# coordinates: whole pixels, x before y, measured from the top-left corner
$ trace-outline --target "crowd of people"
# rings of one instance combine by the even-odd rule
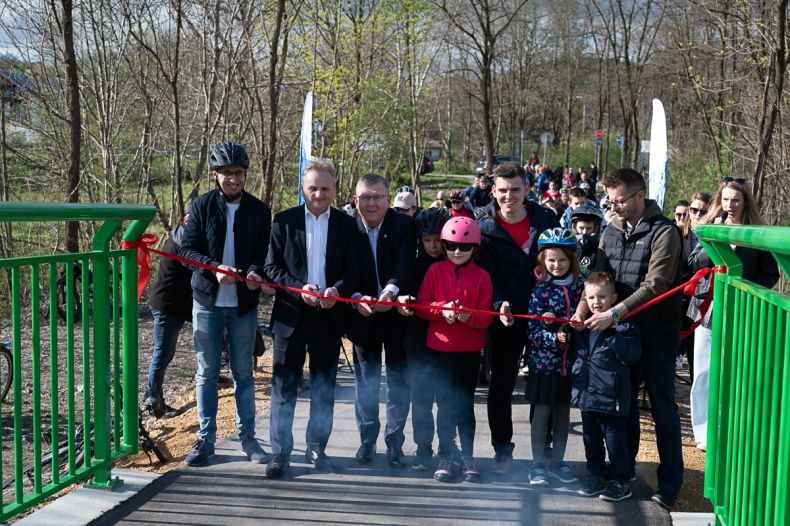
[[[356,422],[359,434],[356,462],[372,463],[381,433],[389,466],[432,472],[437,482],[482,480],[476,459],[474,397],[484,346],[491,352],[487,407],[494,461],[490,469],[493,476],[510,474],[519,431],[513,427],[512,401],[522,358],[527,368],[525,396],[530,406],[531,485],[569,484],[580,479],[564,458],[572,406],[581,410],[587,472],[577,493],[615,502],[630,498],[640,440],[638,390],[643,383],[649,396],[659,452],[658,485],[651,499],[667,509],[673,506],[684,480],[680,421],[675,396],[675,369],[682,325],[700,317],[699,303],[709,284],[704,282],[687,306],[678,294],[623,320],[628,313],[684,281],[690,271],[713,264],[693,232],[701,223],[762,224],[746,181],[726,178],[713,198],[701,192],[676,205],[674,223],[648,195],[642,175],[628,168],[614,170],[601,181],[602,198],[598,200],[598,168],[548,170],[533,153],[526,166],[504,162],[467,189],[439,194],[431,207],[420,209],[412,188],[400,187],[392,196],[387,179],[369,172],[358,179],[352,206],[335,209],[336,175],[331,162],[312,160],[305,169],[301,183],[304,204],[277,213],[272,220],[269,207],[244,190],[249,160],[243,145],[222,142],[213,146],[209,164],[216,187],[194,201],[172,252],[217,269],[191,268],[191,317],[197,362],[198,438],[185,462],[201,466],[213,455],[216,436],[217,384],[224,335],[233,376],[241,450],[251,461],[266,464],[265,475],[274,480],[287,474],[295,444],[292,432],[299,380],[309,355],[310,409],[305,441],[305,460],[320,471],[338,471],[326,450],[332,433],[335,383],[342,337],[353,342]],[[259,293],[275,296],[271,322],[274,341],[269,438],[270,454],[255,439],[252,358]],[[162,381],[184,313],[163,322],[164,305],[156,309],[155,350],[146,397],[162,414],[172,410],[162,401]],[[704,449],[710,332],[708,320],[697,329],[693,350],[692,417],[695,435]],[[737,248],[746,277],[771,288],[779,275],[770,253]],[[404,455],[406,421],[411,412],[415,455],[409,459]],[[382,367],[386,369],[385,424],[382,433],[379,412]],[[353,304],[337,301],[338,297],[357,299]],[[513,314],[541,316],[528,321]]]

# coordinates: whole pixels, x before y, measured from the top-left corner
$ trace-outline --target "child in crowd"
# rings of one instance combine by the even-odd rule
[[[562,181],[563,187],[567,187],[569,188],[574,186],[576,181],[575,180],[575,176],[573,172],[573,169],[569,167],[567,171],[563,175]]]
[[[558,328],[556,323],[546,323],[540,320],[528,320],[530,351],[528,359],[529,374],[527,378],[526,399],[534,408],[531,430],[531,443],[534,462],[529,475],[530,485],[548,485],[547,473],[557,478],[564,483],[574,482],[576,477],[572,469],[564,461],[569,425],[571,384],[570,375],[571,357],[570,332],[566,324]],[[571,231],[555,228],[544,231],[538,239],[539,253],[538,258],[539,266],[536,272],[539,281],[533,290],[528,309],[529,314],[570,319],[582,295],[583,283],[575,254],[576,240]],[[544,463],[544,449],[547,445],[550,422],[553,427],[553,446],[548,473]]]
[[[409,384],[411,392],[413,437],[417,447],[412,467],[415,471],[424,471],[431,468],[433,453],[432,445],[435,431],[433,411],[436,372],[435,353],[428,348],[426,342],[429,322],[414,315],[414,310],[399,307],[397,312],[408,317],[404,342],[404,346],[407,351]],[[407,294],[398,298],[398,302],[405,303],[413,301],[430,266],[445,258],[445,251],[440,237],[443,226],[450,217],[449,211],[445,208],[430,208],[419,211],[415,217],[415,228],[418,240],[417,254],[410,280],[402,290]]]
[[[631,497],[628,467],[629,461],[626,426],[630,397],[630,366],[638,360],[641,353],[639,331],[632,322],[624,320],[599,333],[586,329],[574,336],[574,346],[577,357],[572,370],[573,381],[572,403],[581,410],[584,443],[589,475],[585,484],[577,493],[586,496],[600,495],[601,500],[616,502]],[[606,312],[614,306],[617,300],[613,278],[609,273],[593,272],[586,280],[584,291],[586,301],[592,313]],[[611,483],[604,485],[606,451],[609,455]]]
[[[449,210],[451,217],[463,217],[474,218],[474,214],[471,207],[465,199],[462,191],[453,191],[450,198],[451,206]]]
[[[585,277],[589,275],[595,264],[600,238],[600,230],[602,219],[602,214],[598,209],[589,204],[584,204],[574,209],[571,215],[571,227],[573,232],[576,236],[577,242],[576,255],[580,265],[581,274]]]
[[[548,190],[545,191],[542,196],[541,202],[544,203],[555,200],[559,202],[561,195],[558,182],[551,180],[548,184]]]
[[[485,343],[486,329],[492,322],[492,316],[459,311],[453,309],[492,309],[492,284],[489,274],[474,263],[473,258],[481,243],[481,231],[474,221],[465,217],[453,217],[445,223],[441,235],[447,259],[433,264],[428,270],[418,294],[417,303],[432,305],[433,309],[421,309],[416,312],[420,317],[429,320],[427,346],[433,351],[437,370],[434,380],[438,410],[437,431],[439,438],[439,463],[433,477],[437,480],[447,483],[453,479],[453,466],[459,455],[464,481],[477,482],[481,479],[473,457],[473,449],[476,424],[474,409],[474,396],[480,366],[481,350]],[[460,439],[461,451],[457,451],[455,443],[456,429]]]

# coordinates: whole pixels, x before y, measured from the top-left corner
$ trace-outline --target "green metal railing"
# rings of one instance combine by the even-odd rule
[[[0,221],[48,224],[66,221],[94,222],[97,227],[89,252],[18,257],[0,260],[0,268],[10,278],[13,355],[13,385],[2,414],[14,423],[11,437],[4,428],[0,442],[0,465],[3,469],[1,478],[10,485],[0,497],[0,521],[4,521],[74,483],[90,479],[90,486],[112,489],[121,482],[111,477],[112,463],[123,456],[136,453],[138,447],[137,250],[110,247],[116,245],[122,222],[129,223],[121,238],[125,241],[138,241],[156,212],[151,206],[33,203],[0,203]],[[1,458],[8,440],[12,440],[11,461]],[[58,320],[58,294],[65,310],[65,321]],[[42,329],[42,314],[49,319]],[[42,382],[42,373],[48,373],[48,381]],[[11,415],[5,414],[12,402]]]
[[[768,251],[773,254],[785,276],[790,276],[790,228],[757,226],[745,227],[710,225],[698,228],[698,237],[716,264],[728,266],[726,274],[716,274],[713,310],[705,495],[712,502],[718,523],[726,526],[790,524],[790,497],[788,483],[790,474],[790,297],[754,284],[742,278],[743,267],[731,244]]]

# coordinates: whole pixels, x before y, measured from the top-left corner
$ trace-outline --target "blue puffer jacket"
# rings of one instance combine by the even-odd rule
[[[558,323],[548,324],[539,320],[528,320],[530,350],[528,360],[528,366],[531,373],[564,376],[569,374],[572,361],[570,343],[562,344],[557,340]],[[532,293],[528,310],[529,314],[538,315],[549,313],[560,318],[570,318],[574,312],[581,298],[584,285],[584,279],[580,277],[573,283],[565,286],[551,282],[541,281],[535,287]]]
[[[572,385],[571,404],[583,411],[590,411],[622,416],[628,415],[631,393],[630,366],[638,361],[641,355],[640,334],[636,326],[628,320],[619,323],[613,328],[607,329],[599,334],[591,350],[589,344],[589,329],[574,335],[574,346],[576,357],[572,371]]]

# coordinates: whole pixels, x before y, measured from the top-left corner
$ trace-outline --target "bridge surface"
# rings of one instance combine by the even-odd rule
[[[642,479],[633,483],[633,498],[616,504],[576,495],[579,484],[560,485],[554,482],[548,487],[538,488],[529,485],[527,474],[530,467],[528,407],[520,394],[514,397],[514,425],[516,430],[513,472],[507,477],[491,476],[492,452],[486,414],[486,389],[478,388],[476,399],[477,429],[475,447],[483,479],[481,483],[440,483],[432,479],[432,472],[416,472],[410,469],[396,470],[388,466],[383,450],[383,437],[379,441],[379,450],[372,464],[363,466],[356,463],[354,456],[359,440],[355,423],[353,399],[353,376],[344,369],[339,373],[334,428],[327,452],[341,469],[340,474],[319,474],[303,462],[304,435],[309,405],[301,392],[297,408],[294,431],[295,447],[291,466],[284,479],[270,481],[264,477],[264,466],[250,463],[239,451],[237,438],[229,439],[219,444],[215,455],[207,466],[196,468],[182,466],[160,477],[133,497],[91,524],[100,525],[118,524],[127,525],[175,524],[183,525],[340,524],[397,525],[429,524],[433,526],[470,524],[591,525],[602,526],[671,525],[670,514],[649,500],[653,490]],[[585,472],[580,413],[574,409],[571,414],[571,431],[566,459],[581,477]],[[257,435],[265,444],[268,437],[268,419],[267,415],[257,418]],[[410,421],[407,431],[407,456],[412,443]],[[386,414],[382,403],[380,415]]]

